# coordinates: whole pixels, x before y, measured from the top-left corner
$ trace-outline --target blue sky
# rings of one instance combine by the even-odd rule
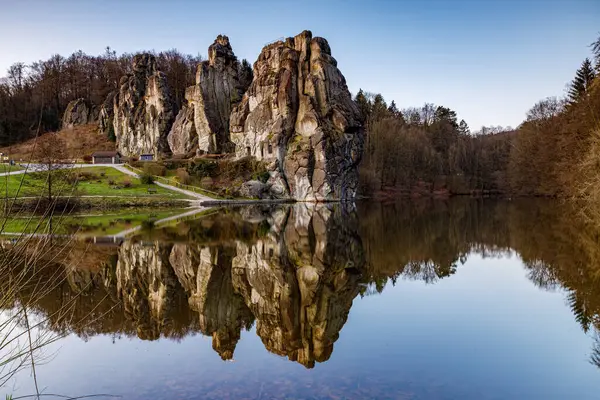
[[[148,49],[161,50],[176,48],[187,53],[206,55],[207,48],[219,33],[227,34],[238,57],[254,61],[266,43],[281,37],[293,36],[306,28],[327,39],[352,92],[360,89],[382,93],[387,101],[395,100],[399,107],[417,106],[429,102],[453,108],[474,130],[483,125],[518,125],[534,102],[544,97],[564,94],[566,86],[583,60],[590,52],[589,45],[600,33],[600,0],[511,0],[337,1],[319,0],[271,1],[97,0],[0,0],[0,75],[15,61],[30,63],[56,53],[67,55],[80,49],[89,54],[100,54],[108,44],[119,53]]]

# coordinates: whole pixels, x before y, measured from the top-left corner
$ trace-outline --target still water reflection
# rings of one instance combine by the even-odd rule
[[[357,209],[335,205],[312,208],[304,205],[229,209],[139,232],[123,241],[98,240],[96,244],[74,242],[61,257],[46,252],[49,259],[16,295],[15,304],[26,304],[37,321],[44,321],[44,329],[66,336],[44,349],[46,356],[35,371],[39,390],[68,395],[113,394],[129,399],[165,398],[330,399],[600,399],[600,348],[596,332],[600,325],[600,230],[579,220],[574,209],[550,201],[484,202],[461,199],[442,203],[359,204]],[[2,389],[22,396],[36,392],[29,369],[24,370]]]

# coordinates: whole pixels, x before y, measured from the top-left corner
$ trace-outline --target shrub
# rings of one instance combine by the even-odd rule
[[[139,179],[142,184],[153,184],[154,182],[154,177],[150,174],[146,173],[142,173],[144,174],[141,174]]]
[[[141,228],[144,230],[149,230],[153,228],[154,228],[155,222],[153,219],[146,219],[148,220],[143,220],[141,223]]]
[[[213,185],[213,179],[209,177],[205,177],[203,178],[202,178],[200,183],[201,187],[208,189],[210,189]]]
[[[106,175],[106,173],[105,172],[101,172],[100,175],[101,177],[105,177]]]
[[[127,178],[123,180],[123,187],[126,188],[131,188],[132,186],[132,181]]]
[[[93,161],[93,157],[90,155],[84,155],[83,158],[84,163],[91,163]]]
[[[189,184],[190,180],[190,176],[186,169],[184,168],[178,168],[176,173],[178,181],[183,184]]]
[[[77,180],[80,182],[91,181],[98,180],[98,176],[95,174],[91,172],[85,171],[81,171],[77,173]]]
[[[189,164],[188,160],[183,158],[179,159],[175,158],[171,158],[163,161],[164,166],[169,170],[171,170],[180,168],[184,168]]]
[[[209,177],[213,176],[217,172],[218,166],[217,162],[210,160],[198,159],[194,160],[188,168],[188,172],[193,175],[200,177]]]
[[[145,162],[143,168],[144,172],[150,175],[159,176],[165,176],[166,174],[166,167],[162,165],[154,163],[149,162]]]
[[[115,181],[112,179],[110,179],[109,178],[108,183],[110,186],[114,186],[115,185]]]
[[[253,179],[257,180],[263,183],[267,183],[268,179],[270,178],[270,174],[268,171],[264,170],[264,171],[255,172],[253,175]]]

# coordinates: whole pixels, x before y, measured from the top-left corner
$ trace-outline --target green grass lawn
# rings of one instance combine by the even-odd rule
[[[4,225],[2,232],[15,233],[39,233],[43,234],[52,231],[56,234],[78,234],[87,236],[112,235],[141,225],[146,221],[154,221],[186,212],[181,209],[170,209],[168,210],[141,210],[134,212],[130,210],[125,211],[100,214],[71,215],[60,218],[55,216],[51,223],[49,219],[42,219],[38,216],[27,216],[11,217],[5,221],[1,221],[0,226]]]
[[[23,170],[24,168],[18,165],[12,165],[12,166],[7,163],[1,163],[0,166],[0,173],[5,173],[19,171]]]
[[[155,185],[142,184],[139,179],[126,175],[112,167],[86,167],[69,170],[62,170],[53,172],[54,179],[53,192],[63,195],[72,195],[75,188],[75,194],[85,196],[145,197],[153,197],[177,199],[188,198],[184,194],[166,189]],[[46,182],[48,174],[44,172],[29,173],[0,177],[0,196],[16,197],[17,192],[19,197],[42,196],[47,193],[47,186]],[[147,188],[152,188],[157,193],[149,193]],[[74,184],[76,174],[80,176]]]

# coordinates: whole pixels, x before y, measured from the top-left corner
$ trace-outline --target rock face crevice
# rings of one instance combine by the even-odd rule
[[[359,111],[353,100],[326,40],[319,37],[312,37],[311,31],[305,31],[295,37],[273,43],[264,48],[254,66],[254,78],[242,101],[233,109],[230,120],[231,138],[235,145],[237,157],[252,156],[267,163],[270,174],[269,182],[273,196],[308,201],[347,200],[355,198],[358,182],[358,165],[362,156],[364,140],[364,131]]]
[[[234,106],[240,102],[248,84],[244,78],[241,66],[233,51],[228,36],[219,35],[214,42],[208,49],[208,60],[201,62],[198,66],[196,76],[196,84],[188,88],[185,95],[188,104],[179,112],[176,123],[169,134],[169,143],[174,154],[187,154],[195,148],[199,153],[225,153],[234,151],[229,134],[231,112]]]
[[[151,154],[157,157],[171,153],[167,140],[167,136],[175,119],[173,104],[165,75],[157,69],[156,60],[152,54],[141,54],[135,56],[133,60],[133,72],[121,78],[120,87],[114,99],[114,130],[118,148],[124,156],[133,156],[144,154]]]

